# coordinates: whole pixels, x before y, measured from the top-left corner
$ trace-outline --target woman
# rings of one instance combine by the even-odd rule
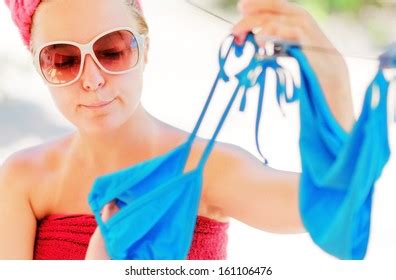
[[[107,258],[99,230],[94,231],[96,227],[87,199],[95,178],[162,154],[182,143],[188,137],[187,133],[165,124],[145,111],[140,102],[143,74],[149,49],[148,29],[139,5],[133,1],[117,0],[111,1],[101,0],[71,1],[62,0],[30,1],[31,5],[15,0],[7,0],[19,28],[33,55],[42,50],[36,62],[59,110],[76,127],[76,131],[60,139],[15,153],[0,168],[0,259],[77,258]],[[226,228],[230,216],[258,229],[280,233],[295,233],[304,231],[299,215],[298,200],[298,174],[278,171],[262,165],[260,161],[238,147],[217,143],[205,166],[202,195],[199,208],[199,217],[193,243],[189,255],[190,259],[208,259],[225,258]],[[334,49],[310,15],[301,8],[282,0],[242,0],[239,5],[243,18],[232,31],[241,43],[247,33],[255,28],[260,31],[255,35],[259,42],[264,34],[311,45]],[[332,112],[343,127],[348,131],[354,122],[347,69],[341,56],[305,52],[317,73]],[[137,50],[142,57],[118,68],[106,63],[104,47],[108,42],[103,34],[110,36],[122,35],[121,39],[135,40],[135,46],[128,55]],[[71,60],[63,54],[65,46],[53,45],[53,41],[70,41],[80,44],[90,42],[94,37],[103,41],[95,40],[98,53],[88,55],[81,61],[76,61],[77,54]],[[203,139],[196,139],[186,166],[186,171],[194,168],[202,153],[207,141]],[[78,243],[77,249],[62,256],[57,255],[53,252],[67,246],[70,242]],[[47,233],[62,226],[69,236],[56,240]],[[117,209],[110,204],[103,212],[105,220]],[[59,71],[72,65],[75,71]],[[119,30],[118,27],[130,27],[130,30]],[[55,61],[50,59],[55,49]]]

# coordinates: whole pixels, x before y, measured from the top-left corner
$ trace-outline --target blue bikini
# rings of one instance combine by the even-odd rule
[[[351,133],[347,133],[339,126],[328,107],[318,81],[314,72],[298,45],[282,43],[274,44],[275,55],[263,55],[252,34],[249,34],[244,45],[238,46],[233,39],[226,52],[222,47],[219,52],[219,61],[220,69],[205,105],[192,133],[186,142],[162,155],[116,172],[102,176],[96,179],[89,197],[89,202],[104,238],[109,256],[114,259],[186,259],[192,239],[202,188],[202,176],[204,167],[220,130],[239,92],[243,93],[239,108],[241,112],[245,110],[248,93],[253,87],[259,86],[259,99],[256,118],[256,145],[261,156],[258,136],[267,70],[272,69],[276,72],[277,85],[276,94],[279,106],[282,99],[288,103],[300,99],[300,117],[301,121],[300,144],[302,167],[300,186],[300,210],[303,222],[314,242],[327,252],[341,259],[362,259],[365,255],[369,236],[371,205],[374,183],[379,177],[390,155],[387,133],[387,94],[389,84],[380,70],[367,91],[362,112]],[[184,174],[184,170],[193,141],[205,115],[219,81],[228,82],[231,77],[226,74],[225,67],[227,59],[232,52],[237,58],[243,54],[247,43],[252,44],[254,52],[246,68],[234,75],[238,83],[213,135],[209,142],[197,167]],[[291,56],[300,64],[301,83],[300,88],[293,84],[294,89],[290,95],[286,93],[286,72],[277,62],[278,56]],[[106,204],[113,200],[121,209],[105,223],[101,218],[100,212]],[[396,65],[395,60],[386,55],[382,60],[384,65]]]

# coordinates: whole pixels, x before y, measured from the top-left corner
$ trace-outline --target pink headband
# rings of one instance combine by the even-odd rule
[[[26,46],[29,46],[30,42],[31,28],[32,22],[32,18],[37,8],[41,1],[42,0],[5,0],[6,5],[8,6],[11,12],[12,17],[18,28],[21,34],[23,40]],[[137,9],[142,11],[141,0],[136,0],[135,3]]]

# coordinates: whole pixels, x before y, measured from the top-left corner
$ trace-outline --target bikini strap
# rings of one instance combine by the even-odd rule
[[[255,85],[258,81],[252,81],[250,76],[252,69],[255,69],[257,65],[257,59],[253,56],[250,61],[248,66],[235,76],[238,80],[238,84],[235,89],[233,94],[224,111],[214,133],[204,151],[197,168],[202,170],[215,144],[215,141],[227,117],[238,94],[242,89],[244,92],[244,96],[246,96],[247,90]],[[233,45],[237,54],[241,55],[241,47]],[[246,101],[243,97],[240,106],[240,110],[243,110],[245,106]],[[262,73],[259,74],[262,75]]]
[[[227,82],[229,81],[229,77],[226,75],[225,71],[224,66],[229,55],[230,54],[233,47],[233,44],[231,44],[224,57],[222,54],[222,48],[219,49],[218,60],[219,58],[219,68],[220,66],[219,72],[215,80],[205,104],[203,109],[197,122],[193,130],[188,139],[187,144],[190,149],[192,145],[198,131],[204,118],[206,113],[214,94],[218,84],[220,80]]]

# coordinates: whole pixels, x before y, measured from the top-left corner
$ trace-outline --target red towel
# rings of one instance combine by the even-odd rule
[[[90,238],[97,226],[95,219],[93,215],[52,215],[40,221],[39,220],[37,231],[35,244],[34,259],[39,260],[80,260],[84,259]],[[227,234],[228,223],[224,223],[211,219],[202,216],[198,216],[194,233],[192,244],[188,255],[188,259],[193,260],[219,260],[226,259],[226,248],[228,239]]]

